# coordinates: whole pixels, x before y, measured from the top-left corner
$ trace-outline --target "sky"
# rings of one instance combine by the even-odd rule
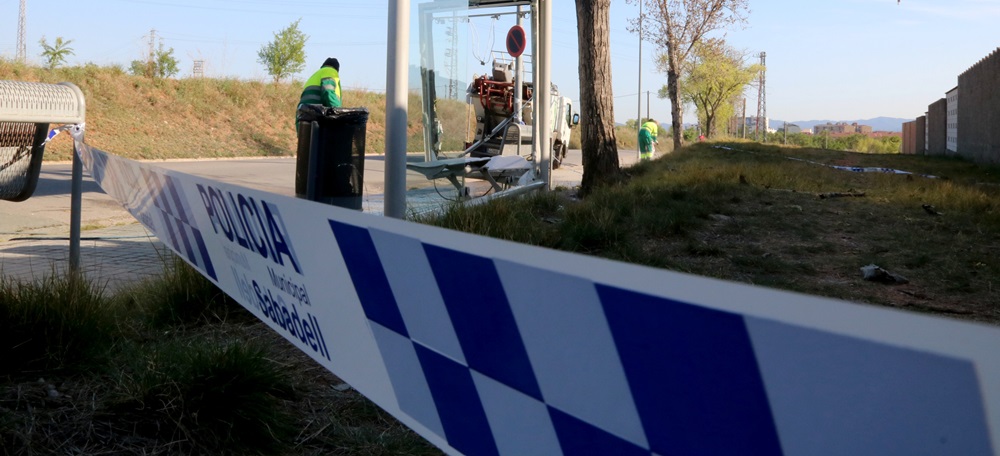
[[[866,119],[882,116],[914,119],[956,85],[958,75],[1000,47],[1000,0],[751,0],[747,25],[720,31],[730,45],[752,56],[766,51],[766,103],[768,118],[792,121]],[[338,57],[344,88],[385,91],[388,0],[102,0],[98,2],[72,2],[64,0],[27,0],[26,38],[28,59],[41,64],[39,39],[67,38],[75,54],[68,57],[68,64],[119,64],[127,68],[132,60],[144,60],[152,37],[173,51],[182,68],[177,77],[190,77],[194,60],[204,60],[206,76],[268,81],[270,77],[256,55],[281,30],[300,20],[299,29],[307,35],[306,69],[294,77],[303,81],[328,57]],[[669,123],[670,103],[656,95],[667,79],[656,67],[657,45],[651,40],[642,43],[628,28],[639,12],[636,2],[613,0],[610,13],[612,77],[617,122],[648,113],[662,123]],[[479,64],[492,50],[502,53],[507,31],[514,23],[513,14],[497,18],[477,17],[461,22],[457,36],[456,78],[466,83],[474,73],[483,74],[490,67]],[[553,0],[553,79],[563,95],[579,100],[579,78],[575,5],[572,0]],[[15,56],[18,31],[19,0],[0,0],[0,56],[10,59]],[[410,65],[420,63],[416,20],[411,20]],[[435,26],[437,62],[443,61],[445,24]],[[747,92],[748,112],[756,113],[758,93],[756,89]],[[415,17],[420,4],[431,0],[411,0],[411,13]],[[685,123],[695,119],[688,108]]]

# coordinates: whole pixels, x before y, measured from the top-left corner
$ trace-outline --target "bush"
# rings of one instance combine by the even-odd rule
[[[234,317],[240,320],[254,321],[254,317],[237,302],[228,296],[213,283],[179,257],[171,255],[163,277],[145,281],[122,294],[126,302],[147,309],[153,327],[195,325],[222,322]]]
[[[282,403],[295,397],[291,380],[282,367],[268,358],[267,350],[259,344],[241,342],[218,346],[216,341],[202,341],[189,343],[177,341],[165,343],[129,357],[129,365],[123,369],[120,381],[121,396],[111,404],[116,415],[123,414],[136,424],[137,434],[180,445],[183,452],[217,454],[244,454],[248,452],[274,452],[293,437],[297,428],[294,416]]]
[[[117,312],[109,300],[89,282],[74,275],[58,277],[54,275],[37,282],[21,282],[6,278],[0,279],[0,360],[0,373],[11,373],[39,369],[88,367],[91,360],[103,354],[117,336]]]

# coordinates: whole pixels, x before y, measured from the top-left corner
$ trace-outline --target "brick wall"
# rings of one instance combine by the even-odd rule
[[[926,145],[927,155],[945,155],[947,152],[946,148],[947,134],[947,100],[943,98],[928,106],[926,121],[927,135],[927,143]]]
[[[958,154],[980,163],[1000,164],[1000,47],[998,49],[963,73],[958,78],[959,109],[957,115]]]

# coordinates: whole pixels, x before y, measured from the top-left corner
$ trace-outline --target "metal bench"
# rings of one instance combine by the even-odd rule
[[[50,124],[78,124],[84,121],[85,105],[82,90],[70,83],[53,84],[19,81],[0,81],[0,200],[24,201],[32,195],[37,184],[41,168],[43,152]]]

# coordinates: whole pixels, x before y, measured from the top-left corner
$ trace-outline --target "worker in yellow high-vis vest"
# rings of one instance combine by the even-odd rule
[[[306,194],[308,167],[308,160],[312,130],[310,121],[300,118],[301,114],[299,111],[306,105],[320,106],[324,108],[337,108],[342,107],[342,96],[339,72],[339,61],[335,58],[327,58],[319,70],[314,73],[305,83],[296,112],[297,153],[296,176],[295,182],[296,192],[300,197]]]
[[[639,138],[640,160],[649,160],[654,158],[655,153],[654,144],[656,144],[657,130],[657,124],[655,120],[651,119],[647,119],[641,126],[639,133]]]
[[[650,118],[642,124],[641,128],[649,131],[650,138],[651,140],[649,152],[649,158],[655,158],[655,145],[658,144],[657,138],[658,132],[658,123],[654,119]]]
[[[325,107],[342,107],[341,86],[339,74],[339,61],[335,58],[327,58],[320,69],[313,74],[305,83],[300,98],[299,106],[306,104],[312,104],[321,105]]]

